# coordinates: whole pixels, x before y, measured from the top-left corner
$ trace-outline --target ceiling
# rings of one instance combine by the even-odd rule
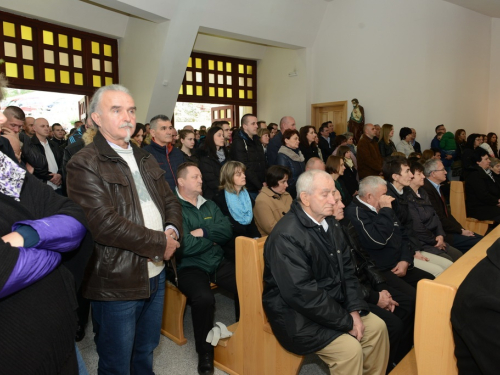
[[[446,1],[466,8],[488,16],[496,18],[500,18],[500,0],[444,0]]]

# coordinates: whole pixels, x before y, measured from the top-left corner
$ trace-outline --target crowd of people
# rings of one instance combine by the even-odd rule
[[[235,237],[266,237],[263,305],[274,334],[284,348],[299,355],[315,353],[328,365],[332,374],[383,374],[391,370],[412,348],[417,282],[423,279],[434,279],[483,238],[463,227],[452,215],[447,204],[450,178],[465,180],[467,215],[500,224],[500,167],[496,133],[468,135],[460,128],[453,134],[440,124],[429,149],[422,151],[414,129],[402,127],[398,144],[393,143],[394,126],[366,124],[356,145],[352,133],[336,134],[332,122],[323,123],[318,130],[309,125],[298,128],[291,115],[269,125],[252,114],[243,115],[239,129],[224,121],[215,121],[210,127],[197,130],[188,125],[176,131],[169,117],[159,113],[146,124],[137,123],[133,97],[122,85],[100,87],[93,96],[85,122],[79,122],[67,138],[61,125],[27,117],[19,107],[7,107],[0,118],[2,133],[0,139],[1,185],[2,231],[0,244],[7,260],[0,265],[0,311],[2,332],[16,332],[0,338],[0,368],[30,374],[43,367],[42,373],[85,374],[85,366],[74,343],[83,338],[91,309],[100,374],[153,374],[153,351],[159,343],[166,279],[174,283],[191,303],[199,374],[213,374],[214,348],[206,339],[213,326],[215,303],[211,283],[234,294],[235,320],[240,314],[235,274]],[[26,306],[36,302],[36,312]],[[24,344],[36,349],[27,353]]]

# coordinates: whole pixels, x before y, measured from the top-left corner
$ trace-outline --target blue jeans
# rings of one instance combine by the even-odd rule
[[[98,375],[108,375],[112,374],[121,375],[135,374],[140,375],[153,375],[153,351],[159,344],[165,289],[165,269],[159,275],[150,279],[150,297],[146,299],[127,301],[91,301],[94,321],[97,326],[95,339],[99,356],[98,369]]]
[[[78,365],[79,375],[89,375],[87,370],[86,365],[77,346],[75,342],[75,347]]]

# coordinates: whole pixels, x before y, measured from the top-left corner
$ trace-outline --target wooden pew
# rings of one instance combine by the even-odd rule
[[[263,256],[263,247],[267,237],[255,240],[245,237],[237,237],[236,242],[236,275],[240,304],[240,321],[227,328],[233,332],[233,336],[219,341],[219,345],[215,349],[215,367],[232,375],[279,375],[297,374],[303,361],[303,356],[298,356],[283,349],[276,339],[267,320],[262,304],[263,280],[264,261]]]
[[[466,212],[465,197],[464,182],[458,181],[451,181],[450,192],[450,203],[451,213],[462,226],[464,228],[472,231],[479,234],[483,235],[486,233],[489,224],[493,224],[493,221],[482,221],[472,218],[467,217]]]
[[[414,352],[418,373],[422,375],[459,375],[454,354],[454,343],[450,319],[451,315],[451,309],[457,289],[473,267],[486,256],[486,251],[500,236],[500,226],[492,231],[482,240],[434,280],[422,280],[418,283],[416,309],[414,344]],[[391,373],[391,375],[408,374],[416,374],[417,372],[405,372],[398,370],[399,364]],[[403,360],[405,365],[411,364],[412,352]]]

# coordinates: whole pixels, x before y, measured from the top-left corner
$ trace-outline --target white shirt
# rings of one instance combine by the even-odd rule
[[[312,217],[304,210],[303,210],[306,215],[315,223],[319,225],[323,226],[323,227],[326,233],[328,230],[329,226],[325,219],[320,223],[318,222]]]
[[[40,140],[40,144],[44,147],[45,154],[48,164],[48,171],[51,173],[56,173],[58,172],[58,168],[56,160],[54,155],[47,140],[44,142]],[[47,185],[51,186],[54,190],[58,189],[60,187],[47,180]]]

